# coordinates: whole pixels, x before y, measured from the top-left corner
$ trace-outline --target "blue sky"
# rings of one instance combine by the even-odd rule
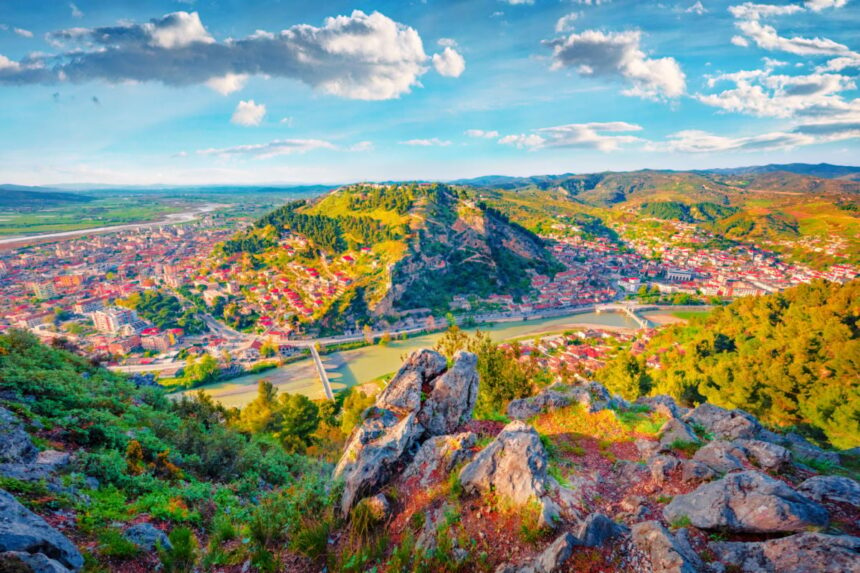
[[[857,86],[860,63],[860,0],[816,0],[759,4],[710,0],[657,3],[616,0],[328,1],[324,2],[224,0],[106,1],[0,0],[0,181],[25,184],[90,183],[122,184],[300,183],[395,179],[446,179],[492,174],[529,174],[653,168],[698,168],[795,161],[858,164],[860,155],[860,103]]]

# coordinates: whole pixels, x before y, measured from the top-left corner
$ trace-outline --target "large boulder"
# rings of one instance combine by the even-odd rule
[[[703,570],[703,565],[700,559],[690,546],[688,541],[682,530],[675,535],[671,534],[664,526],[657,521],[647,521],[633,525],[632,530],[633,541],[638,548],[647,555],[651,563],[651,572],[656,573],[696,573]]]
[[[753,416],[741,410],[727,410],[708,403],[702,403],[683,417],[684,421],[700,425],[715,438],[730,440],[741,438],[755,438],[763,428]]]
[[[168,550],[173,547],[166,533],[149,523],[141,523],[129,527],[124,533],[124,537],[145,551],[154,551],[159,547]]]
[[[547,471],[547,454],[538,434],[534,429],[521,421],[513,421],[506,426],[493,442],[476,455],[473,460],[462,469],[458,477],[465,493],[478,493],[493,492],[500,497],[518,506],[523,506],[536,501],[541,506],[541,521],[543,525],[552,526],[554,503],[548,498],[550,481]]]
[[[791,459],[791,454],[789,450],[780,445],[767,441],[751,439],[738,439],[733,442],[735,446],[741,448],[746,452],[747,458],[759,467],[763,469],[777,471],[789,463]]]
[[[664,509],[664,516],[669,523],[688,520],[692,525],[701,529],[719,529],[735,532],[768,533],[802,531],[809,527],[825,526],[828,521],[828,514],[825,508],[795,491],[783,482],[756,471],[746,471],[727,475],[721,479],[701,485],[691,493],[675,496]]]
[[[860,484],[856,481],[847,477],[833,476],[815,476],[804,481],[798,486],[798,490],[813,500],[820,502],[833,502],[846,503],[860,508]]]
[[[471,419],[472,413],[477,400],[478,388],[477,355],[467,352],[459,352],[455,355],[452,367],[443,374],[426,382],[427,396],[420,408],[417,415],[418,420],[430,435],[449,434]]]
[[[512,400],[507,409],[507,416],[514,420],[527,420],[543,412],[549,411],[565,407],[574,402],[576,396],[571,387],[563,384],[553,384],[553,385],[534,396],[520,399]]]
[[[780,437],[781,442],[790,449],[796,461],[804,463],[810,460],[820,464],[839,465],[841,462],[840,455],[835,452],[825,450],[811,443],[800,435],[793,433],[789,433]]]
[[[373,493],[388,482],[394,473],[410,461],[420,445],[429,438],[450,433],[470,418],[477,398],[478,380],[475,355],[467,352],[458,352],[451,368],[446,370],[447,361],[440,354],[426,349],[414,352],[380,395],[375,405],[367,410],[362,423],[352,434],[343,454],[334,471],[334,477],[344,479],[344,492],[341,501],[341,512],[345,516],[360,498]]]
[[[657,455],[649,459],[647,463],[649,469],[652,477],[657,484],[664,484],[671,474],[680,467],[681,463],[677,457],[669,455]]]
[[[502,565],[497,568],[495,573],[554,573],[563,570],[563,565],[571,556],[575,547],[580,544],[576,537],[569,533],[563,533],[541,553],[527,563],[517,566],[509,564]]]
[[[386,387],[377,398],[376,407],[402,412],[416,412],[421,405],[421,397],[424,385],[445,371],[447,364],[444,356],[431,350],[421,349],[410,355]]]
[[[344,489],[341,505],[342,514],[347,515],[355,502],[365,495],[371,493],[389,481],[395,470],[425,431],[418,422],[414,414],[409,414],[400,419],[391,410],[375,410],[362,424],[352,436],[344,454],[335,469],[334,477],[344,479]]]
[[[693,460],[705,465],[718,473],[727,473],[733,471],[739,471],[744,469],[744,462],[748,462],[746,451],[733,443],[721,440],[716,440],[709,443],[697,450],[693,457]]]
[[[818,573],[860,573],[860,538],[844,535],[838,536],[807,532],[762,542],[725,542],[713,543],[709,546],[723,565],[732,567],[734,571],[754,573],[806,573],[814,571]]]
[[[426,487],[430,484],[434,474],[439,473],[447,475],[457,466],[473,457],[472,449],[476,443],[477,437],[472,431],[458,434],[432,437],[421,445],[413,460],[403,473],[403,479],[408,479],[418,475],[420,487]]]
[[[17,417],[7,409],[0,407],[0,464],[26,464],[34,462],[38,454],[38,450],[32,442],[30,437]]]
[[[607,542],[628,532],[628,528],[622,525],[617,523],[608,517],[600,513],[592,513],[579,525],[576,536],[581,544],[587,547],[600,547],[606,544]]]
[[[660,431],[660,445],[664,448],[668,448],[677,443],[697,443],[700,441],[686,423],[679,419],[675,418],[670,418],[663,426]]]
[[[83,557],[71,541],[21,504],[8,492],[0,490],[0,553],[11,552],[19,552],[33,554],[42,554],[49,559],[57,562],[72,571],[78,571],[83,565]]]
[[[678,405],[673,398],[667,395],[659,395],[648,397],[641,397],[635,403],[649,406],[653,411],[658,413],[667,418],[679,418],[689,412],[689,409]]]
[[[40,553],[14,552],[5,552],[0,554],[0,570],[4,573],[69,573],[69,569],[58,562]]]

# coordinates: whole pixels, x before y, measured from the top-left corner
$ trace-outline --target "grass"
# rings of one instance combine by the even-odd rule
[[[691,456],[697,452],[702,446],[702,444],[698,442],[692,442],[681,440],[675,440],[668,446],[673,450],[684,453]]]
[[[670,527],[673,529],[679,529],[689,527],[692,525],[690,518],[685,515],[683,515],[676,518],[670,522]]]
[[[684,320],[688,321],[695,318],[701,318],[705,317],[709,315],[711,311],[709,310],[684,310],[678,311],[671,312],[671,316]]]

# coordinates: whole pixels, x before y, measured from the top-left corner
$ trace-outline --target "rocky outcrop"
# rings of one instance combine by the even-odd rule
[[[678,458],[668,455],[658,455],[648,459],[648,467],[655,482],[659,484],[663,484],[673,471],[679,468],[681,463]]]
[[[580,544],[576,537],[569,533],[565,533],[561,535],[540,554],[532,560],[522,565],[516,566],[508,564],[499,566],[496,570],[496,573],[554,573],[563,570],[563,565],[571,556],[575,547]]]
[[[390,480],[395,471],[411,460],[417,448],[430,437],[450,433],[463,423],[469,420],[477,398],[478,380],[475,354],[460,352],[455,356],[453,365],[447,371],[444,356],[429,350],[418,350],[411,355],[378,398],[374,407],[369,408],[361,425],[354,431],[334,472],[334,477],[344,479],[344,492],[341,501],[341,513],[346,516],[352,507],[362,496],[373,493]]]
[[[432,437],[422,444],[411,463],[403,473],[403,478],[408,479],[419,475],[419,484],[423,487],[428,486],[435,473],[440,472],[446,475],[463,462],[469,460],[473,455],[471,448],[475,445],[477,438],[476,434],[468,432],[458,434]]]
[[[576,536],[580,543],[587,547],[599,547],[604,546],[607,542],[626,533],[629,530],[624,526],[615,522],[605,515],[598,513],[591,513],[578,527]]]
[[[40,553],[14,552],[5,552],[0,554],[0,571],[7,573],[69,573],[69,569],[58,562]]]
[[[670,448],[673,444],[682,443],[697,443],[700,441],[686,423],[679,419],[675,418],[671,418],[660,430],[660,445],[664,448]]]
[[[519,507],[536,501],[540,505],[541,511],[540,523],[544,526],[553,526],[558,514],[558,509],[548,496],[550,488],[550,479],[547,473],[547,454],[538,434],[535,430],[523,422],[515,420],[506,426],[493,442],[476,455],[474,459],[461,470],[459,477],[460,483],[466,493],[483,493],[492,492]]]
[[[26,464],[34,462],[38,454],[38,450],[32,442],[30,437],[17,417],[7,409],[0,407],[0,464]]]
[[[667,418],[680,418],[689,412],[689,408],[682,407],[677,404],[674,399],[666,395],[658,395],[656,396],[639,398],[636,402],[638,404],[643,404],[650,407],[652,411],[656,412]]]
[[[833,502],[846,503],[860,508],[860,484],[856,481],[847,477],[833,476],[815,476],[804,481],[798,486],[798,490],[808,497],[819,502]]]
[[[730,542],[712,543],[710,547],[722,564],[733,568],[737,571],[753,573],[807,573],[813,571],[820,573],[837,573],[860,572],[860,538],[848,536],[837,536],[818,533],[800,533],[786,537],[762,542]]]
[[[717,440],[707,444],[698,450],[693,456],[693,460],[702,464],[719,473],[727,473],[733,471],[739,471],[744,469],[744,462],[748,460],[745,451],[731,442]]]
[[[756,471],[747,471],[729,475],[719,480],[701,485],[689,494],[675,496],[664,509],[664,516],[669,523],[689,520],[690,524],[701,529],[718,529],[736,532],[767,533],[801,531],[809,527],[827,525],[828,513],[823,507],[795,491],[783,482]]]
[[[758,421],[752,416],[741,410],[733,410],[729,411],[709,403],[703,403],[684,416],[684,421],[700,425],[715,438],[726,440],[733,440],[741,438],[756,438],[762,428]]]
[[[760,468],[768,470],[779,470],[791,461],[791,453],[785,448],[777,444],[761,440],[745,439],[734,440],[734,445],[744,450],[748,459]]]
[[[577,403],[583,406],[587,411],[592,413],[612,407],[623,405],[624,401],[620,397],[612,396],[604,386],[594,381],[572,386],[560,383],[556,383],[534,396],[511,401],[506,412],[508,417],[515,420],[527,420],[541,413],[558,409]]]
[[[54,486],[59,488],[61,485],[59,480],[51,479],[56,471],[69,464],[71,458],[69,453],[53,450],[47,450],[40,452],[32,461],[21,463],[8,463],[0,464],[0,475],[21,481],[28,481],[32,482],[46,480],[50,481],[49,487]]]
[[[83,556],[69,539],[50,526],[41,518],[23,506],[10,493],[0,490],[0,553],[13,552],[40,554],[72,571],[78,571],[83,565]]]
[[[636,524],[632,528],[632,535],[634,544],[649,557],[652,573],[696,573],[703,570],[703,564],[688,542],[684,530],[679,531],[676,535],[671,534],[666,528],[657,521],[648,521]]]
[[[171,549],[172,545],[167,535],[161,530],[149,523],[140,523],[130,527],[123,533],[124,537],[145,551],[156,551],[158,547],[165,549]]]

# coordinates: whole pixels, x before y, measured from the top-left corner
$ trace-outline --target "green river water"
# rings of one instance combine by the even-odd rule
[[[404,357],[414,350],[425,347],[432,348],[443,332],[438,332],[401,341],[393,341],[386,346],[376,345],[324,355],[322,358],[334,389],[338,390],[367,382],[397,370],[403,361]],[[323,398],[323,389],[311,359],[304,359],[276,369],[270,370],[204,386],[202,389],[227,407],[243,407],[256,396],[258,380],[268,379],[282,392],[303,394],[313,399]],[[586,313],[555,318],[504,323],[480,328],[498,341],[563,331],[568,328],[581,326],[635,328],[635,323],[625,315],[614,313]]]

